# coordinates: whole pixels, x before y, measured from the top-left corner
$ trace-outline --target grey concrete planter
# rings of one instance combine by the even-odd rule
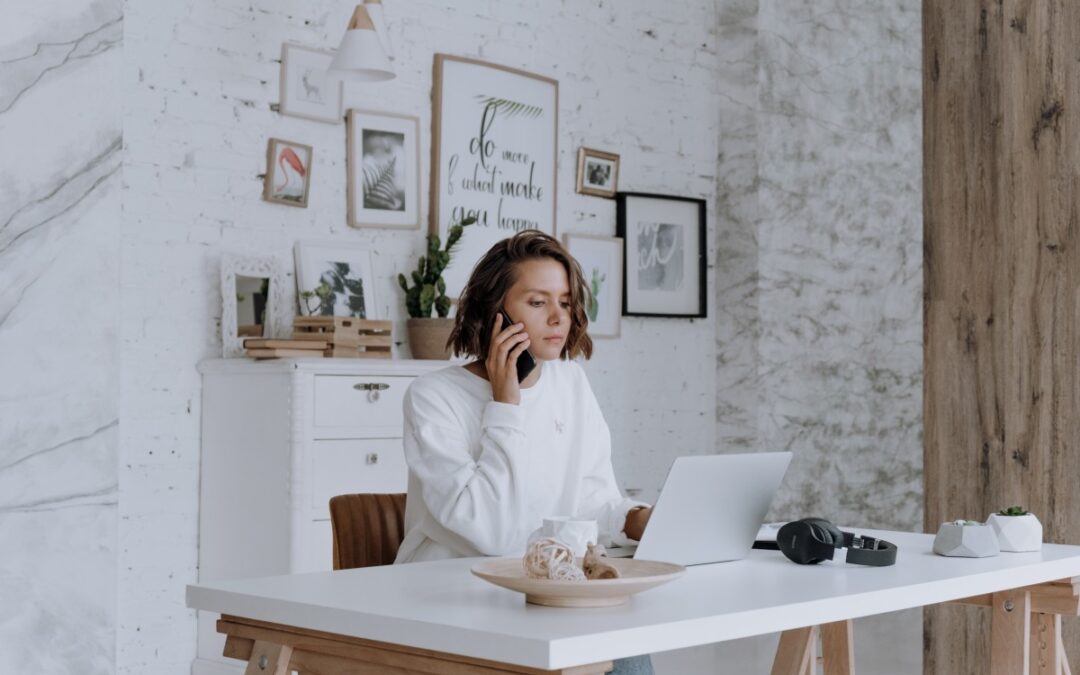
[[[953,557],[971,557],[978,558],[999,555],[1000,549],[997,535],[991,527],[985,524],[959,524],[955,522],[941,524],[933,544],[933,550],[936,554]]]

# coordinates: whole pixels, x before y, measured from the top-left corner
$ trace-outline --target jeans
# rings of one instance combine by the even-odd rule
[[[614,660],[614,668],[609,675],[655,675],[650,656],[646,655],[621,659]]]

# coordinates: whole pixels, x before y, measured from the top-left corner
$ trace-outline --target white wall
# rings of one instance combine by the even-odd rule
[[[196,579],[200,388],[194,364],[219,353],[217,265],[224,249],[276,255],[289,262],[295,239],[318,238],[360,243],[377,250],[378,305],[384,316],[403,320],[402,297],[393,280],[420,253],[423,233],[348,228],[345,219],[345,127],[281,116],[269,109],[278,97],[279,52],[283,41],[334,48],[353,6],[342,2],[207,0],[178,3],[129,0],[125,18],[125,173],[123,243],[123,336],[119,636],[119,673],[182,672],[194,655],[193,615],[183,607],[182,585]],[[587,145],[621,154],[620,188],[701,197],[715,205],[717,83],[715,79],[715,11],[709,2],[546,3],[499,1],[386,3],[386,12],[397,57],[397,80],[348,91],[348,105],[418,115],[422,121],[423,215],[426,222],[432,56],[436,52],[472,56],[554,77],[560,81],[558,233],[615,234],[615,202],[573,193],[577,147]],[[614,436],[616,467],[624,486],[653,499],[674,452],[708,452],[714,447],[714,322],[624,319],[620,340],[600,340],[588,371]],[[313,185],[306,210],[270,204],[260,200],[267,138],[286,138],[314,146]]]
[[[115,653],[118,375],[119,253],[121,124],[119,117],[122,3],[118,0],[44,0],[32,3],[6,3],[0,23],[0,146],[5,160],[0,164],[0,545],[0,671],[48,675],[74,672],[104,674],[113,672]]]
[[[400,322],[400,296],[391,279],[419,252],[423,233],[349,229],[345,224],[344,128],[274,114],[282,41],[332,48],[351,10],[351,3],[217,0],[162,3],[151,0],[53,0],[7,12],[0,34],[0,136],[7,151],[0,209],[0,533],[17,553],[0,556],[0,597],[16,611],[0,614],[0,664],[30,672],[70,672],[75,659],[89,672],[186,672],[194,651],[194,617],[183,605],[183,586],[196,578],[200,392],[195,363],[219,352],[217,263],[223,250],[273,254],[289,262],[295,239],[318,238],[362,243],[378,251],[379,307]],[[390,2],[386,4],[400,77],[391,83],[350,90],[347,104],[420,116],[425,164],[429,155],[431,62],[434,51],[473,56],[555,77],[561,82],[559,232],[614,234],[614,202],[573,194],[576,148],[583,144],[622,154],[620,188],[704,197],[710,202],[710,285],[716,302],[707,321],[625,319],[620,340],[601,340],[588,370],[615,437],[617,471],[624,485],[652,500],[672,454],[789,447],[797,456],[775,517],[816,513],[848,521],[868,515],[875,525],[919,527],[920,289],[919,7],[908,0],[894,7],[760,0],[709,2]],[[260,201],[266,142],[272,135],[312,144],[316,156],[310,206],[299,210]],[[858,623],[863,652],[885,658],[862,672],[918,672],[918,613]],[[771,637],[658,656],[661,672],[739,672],[768,665]],[[42,625],[58,638],[47,652],[32,638]],[[123,13],[124,57],[118,48]]]

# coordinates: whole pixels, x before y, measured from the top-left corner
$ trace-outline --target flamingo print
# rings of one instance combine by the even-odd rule
[[[288,184],[290,179],[290,175],[286,168],[286,162],[296,172],[302,177],[306,176],[306,171],[298,155],[290,148],[286,147],[280,152],[278,162],[281,168],[284,179],[280,186],[275,187],[276,192],[281,193]]]

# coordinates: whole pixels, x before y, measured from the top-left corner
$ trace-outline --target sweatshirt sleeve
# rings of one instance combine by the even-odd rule
[[[406,436],[404,440],[405,457],[410,470],[419,483],[423,500],[432,516],[441,526],[463,538],[484,555],[503,555],[512,553],[525,536],[519,529],[528,500],[526,480],[530,464],[524,433],[524,414],[520,406],[491,401],[487,403],[482,415],[479,449],[470,446],[465,431],[450,408],[451,402],[434,390],[410,387],[404,402]]]
[[[631,508],[648,504],[623,497],[617,485],[611,460],[611,440],[610,431],[583,371],[580,373],[584,393],[582,397],[590,443],[584,449],[588,454],[584,465],[584,473],[581,483],[582,493],[578,518],[596,520],[598,524],[600,543],[606,546],[615,545],[624,546],[635,542],[627,537],[623,531],[627,513]]]

